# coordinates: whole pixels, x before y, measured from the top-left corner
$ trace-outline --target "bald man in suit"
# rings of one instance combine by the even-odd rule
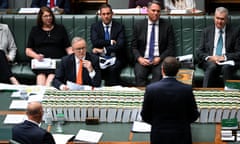
[[[13,127],[12,132],[12,139],[22,144],[55,144],[55,142],[53,136],[47,131],[39,126],[42,120],[43,114],[43,108],[41,103],[39,102],[30,102],[27,107],[27,111],[26,112],[28,118],[29,119],[24,121],[24,122]]]

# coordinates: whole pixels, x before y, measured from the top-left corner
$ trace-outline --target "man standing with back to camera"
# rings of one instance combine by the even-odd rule
[[[151,144],[192,144],[191,131],[190,124],[196,120],[199,116],[199,114],[194,96],[192,91],[192,87],[188,85],[182,83],[176,80],[176,75],[180,67],[180,64],[175,57],[166,57],[162,63],[162,71],[163,79],[157,82],[151,84],[147,86],[144,96],[144,100],[141,113],[142,119],[146,122],[152,125],[151,132],[150,136]]]
[[[136,62],[135,63],[134,71],[136,79],[136,86],[146,86],[148,83],[147,79],[149,74],[152,74],[151,82],[155,82],[160,80],[162,76],[161,75],[161,63],[165,57],[173,55],[174,41],[175,43],[174,37],[173,28],[171,24],[164,20],[160,18],[160,11],[161,7],[160,2],[154,0],[148,3],[147,11],[148,15],[148,19],[145,19],[135,24],[133,34],[132,47],[134,58]]]

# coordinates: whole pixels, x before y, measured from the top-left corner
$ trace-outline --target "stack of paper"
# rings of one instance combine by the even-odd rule
[[[4,124],[17,124],[21,123],[28,118],[26,117],[28,116],[21,114],[9,114],[5,117]]]
[[[75,136],[72,134],[52,134],[54,139],[56,143],[57,144],[65,144],[73,138]]]
[[[17,13],[22,14],[33,14],[38,13],[40,9],[38,8],[20,8],[19,12]]]
[[[80,129],[78,133],[75,138],[75,140],[84,141],[84,142],[97,143],[99,142],[103,134],[102,132],[91,131],[87,130]]]
[[[40,61],[36,59],[32,59],[31,62],[31,68],[34,69],[55,69],[56,67],[56,61],[53,59],[48,58],[44,58],[44,59]]]
[[[134,121],[132,128],[132,132],[150,132],[151,130],[151,125],[147,123],[139,121]]]

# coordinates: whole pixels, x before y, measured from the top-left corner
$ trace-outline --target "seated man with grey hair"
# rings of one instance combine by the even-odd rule
[[[66,84],[67,80],[68,81],[74,82],[81,85],[87,85],[95,87],[99,87],[101,84],[101,72],[99,66],[99,61],[98,57],[88,52],[87,51],[87,45],[85,39],[84,39],[80,37],[74,37],[72,41],[72,46],[73,54],[65,56],[61,59],[61,61],[60,66],[56,69],[54,81],[53,79],[53,86],[61,90],[69,90],[69,88]]]

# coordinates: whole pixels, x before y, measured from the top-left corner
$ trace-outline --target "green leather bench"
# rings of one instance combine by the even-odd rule
[[[33,25],[36,25],[36,15],[0,15],[0,22],[8,24],[15,38],[15,41],[18,48],[17,55],[15,62],[12,67],[12,71],[21,82],[35,84],[35,74],[31,71],[30,64],[30,60],[25,54],[25,49],[27,42],[29,33]],[[199,44],[202,29],[208,25],[213,23],[213,16],[160,16],[163,18],[171,22],[173,25],[176,40],[175,55],[178,56],[189,54],[193,54],[195,57],[195,51]],[[99,17],[95,15],[57,15],[56,18],[57,23],[63,24],[67,30],[70,40],[75,36],[79,36],[83,37],[87,40],[88,46],[88,50],[91,51],[92,45],[90,39],[90,30],[91,24],[99,20]],[[146,16],[142,15],[133,16],[127,15],[122,16],[116,15],[113,19],[121,23],[125,26],[126,44],[126,58],[128,61],[128,66],[123,69],[121,75],[121,80],[123,85],[128,86],[133,86],[135,81],[134,76],[133,64],[134,64],[131,48],[131,42],[134,24],[136,21],[147,18]],[[196,64],[195,65],[195,69],[193,81],[193,86],[201,86],[204,74],[202,70],[198,68]],[[240,25],[239,24],[240,16],[229,16],[229,22],[236,26]],[[240,79],[240,71],[237,72],[236,79]],[[194,63],[198,60],[194,57]]]

